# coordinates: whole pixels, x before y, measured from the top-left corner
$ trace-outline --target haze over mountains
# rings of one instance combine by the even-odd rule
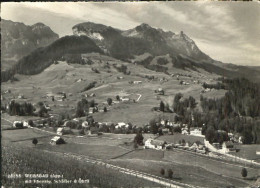
[[[49,45],[50,44],[59,38],[58,34],[54,33],[50,28],[42,23],[37,23],[33,25],[29,26],[22,23],[14,22],[7,20],[1,19],[1,47],[2,55],[1,53],[2,68],[6,69],[6,65],[11,64],[26,55],[27,55],[37,48]]]
[[[2,77],[2,81],[6,81],[10,78],[10,74],[16,73],[25,74],[36,74],[42,71],[57,60],[61,59],[65,54],[80,54],[93,52],[97,52],[103,54],[128,62],[140,64],[149,69],[162,72],[168,73],[177,68],[198,71],[201,69],[221,75],[226,76],[245,76],[255,81],[260,80],[258,79],[259,70],[248,67],[224,64],[211,58],[200,50],[192,39],[191,39],[182,31],[178,34],[171,32],[167,32],[160,29],[153,28],[147,24],[142,24],[132,29],[123,31],[112,27],[90,22],[81,23],[76,25],[72,28],[74,36],[68,36],[58,39],[58,35],[52,31],[49,27],[41,23],[38,23],[32,26],[27,26],[21,23],[2,20],[2,67],[6,68],[10,68],[10,59],[14,65],[12,71]]]

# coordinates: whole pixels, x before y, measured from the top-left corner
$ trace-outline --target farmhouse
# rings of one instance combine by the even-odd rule
[[[25,99],[24,95],[20,94],[18,95],[18,99]]]
[[[128,128],[129,126],[129,124],[122,122],[118,122],[120,123],[117,123],[115,127],[116,129],[121,128]]]
[[[235,152],[236,152],[236,148],[235,148],[233,143],[230,141],[226,142],[225,141],[222,145],[222,150],[224,153]]]
[[[198,136],[202,136],[202,129],[200,128],[196,128],[192,130],[190,130],[190,135]]]
[[[164,90],[161,88],[158,89],[158,94],[160,95],[164,95]]]
[[[61,127],[57,129],[57,133],[58,135],[62,135],[71,133],[71,129],[68,127]]]
[[[123,102],[129,101],[130,99],[126,97],[122,97],[119,99]]]
[[[59,136],[56,136],[52,138],[50,142],[50,144],[54,145],[61,144],[65,144],[65,143],[64,139]]]
[[[163,134],[169,134],[170,131],[169,128],[163,128],[162,131]]]
[[[82,122],[82,127],[84,128],[88,128],[89,126],[87,121],[83,121],[85,122]]]
[[[95,108],[91,107],[89,109],[89,114],[93,114],[94,113],[94,109]]]
[[[166,142],[164,141],[158,140],[154,140],[150,138],[145,141],[145,145],[144,148],[147,149],[153,149],[160,150],[165,149],[165,146]]]
[[[13,123],[13,127],[18,128],[23,128],[24,126],[23,122],[21,121],[14,121]]]
[[[187,129],[182,129],[182,134],[187,135],[188,135],[188,133]]]
[[[133,81],[134,84],[141,84],[143,82],[141,81]]]

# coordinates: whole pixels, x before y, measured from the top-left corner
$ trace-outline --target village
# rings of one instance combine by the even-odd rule
[[[198,112],[194,109],[201,100],[201,95],[208,96],[212,95],[221,97],[226,90],[214,88],[218,78],[206,78],[208,84],[204,84],[205,78],[200,75],[192,75],[181,73],[168,74],[149,72],[142,74],[133,74],[133,69],[137,65],[127,65],[127,71],[131,70],[131,74],[116,71],[115,75],[108,73],[104,73],[105,78],[99,79],[102,69],[96,68],[88,70],[95,76],[91,81],[86,80],[83,75],[87,73],[70,72],[66,71],[71,65],[59,61],[43,74],[49,74],[58,69],[64,68],[65,78],[71,81],[73,89],[64,87],[52,88],[54,84],[47,82],[47,87],[28,87],[27,91],[21,87],[4,89],[1,96],[2,102],[2,121],[3,139],[27,147],[41,151],[60,152],[80,157],[84,156],[93,160],[101,160],[108,165],[119,165],[119,167],[159,176],[155,178],[166,178],[160,172],[162,167],[167,173],[174,169],[179,169],[163,181],[175,181],[175,185],[190,182],[197,182],[194,178],[199,178],[195,172],[188,178],[182,167],[176,167],[175,160],[184,165],[189,165],[194,169],[200,168],[206,164],[212,164],[211,172],[218,166],[217,170],[231,178],[230,173],[235,169],[237,173],[233,176],[237,179],[241,178],[241,169],[245,167],[249,175],[255,179],[257,172],[255,168],[259,166],[258,148],[254,145],[245,145],[243,135],[231,131],[217,130],[213,131],[222,139],[208,141],[208,136],[205,131],[206,124],[202,121],[198,122]],[[146,171],[143,165],[152,161],[156,161],[156,165],[151,165],[152,169]],[[167,170],[167,166],[161,165],[162,161],[173,167]],[[101,63],[93,61],[93,63],[110,65],[106,61]],[[237,180],[237,185],[244,185],[243,181]],[[173,83],[177,87],[180,94],[172,87]],[[131,162],[135,164],[133,168],[128,167]],[[228,168],[220,166],[226,164],[230,164]],[[191,165],[188,158],[194,159]],[[223,185],[226,181],[222,180],[219,185]],[[217,177],[214,173],[210,177]],[[170,105],[169,101],[175,101]],[[228,172],[222,172],[226,168]],[[205,175],[210,171],[204,171]]]

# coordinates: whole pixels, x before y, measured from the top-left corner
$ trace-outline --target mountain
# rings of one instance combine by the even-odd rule
[[[258,81],[260,71],[249,67],[227,64],[214,60],[200,50],[193,40],[182,31],[178,34],[149,26],[148,24],[142,24],[132,29],[126,30],[121,30],[105,25],[89,22],[85,22],[72,26],[73,36],[67,36],[57,40],[46,47],[36,49],[29,54],[18,61],[18,65],[7,71],[2,73],[2,81],[8,80],[14,73],[29,74],[37,74],[56,61],[69,54],[70,61],[77,57],[77,61],[81,58],[80,54],[83,53],[97,52],[127,62],[141,65],[148,69],[159,72],[163,72],[170,75],[176,68],[189,71],[191,70],[199,72],[205,71],[227,77],[235,77],[244,76],[254,81]],[[13,25],[22,25],[18,28],[23,28],[30,27],[31,33],[26,35],[24,32],[17,32],[23,34],[4,34],[7,36],[16,36],[18,41],[22,41],[20,38],[25,35],[40,45],[47,44],[49,41],[45,38],[49,38],[50,30],[48,27],[40,23],[30,26],[19,23]],[[12,49],[6,45],[3,49]],[[8,44],[4,38],[3,43]],[[26,29],[20,29],[23,31]],[[36,39],[41,38],[42,40]]]
[[[78,24],[73,27],[73,31],[74,35],[85,35],[91,38],[103,49],[110,55],[116,58],[122,59],[126,60],[131,58],[136,55],[140,55],[147,52],[155,56],[160,55],[164,55],[169,54],[173,56],[176,56],[180,54],[190,57],[196,60],[211,60],[211,58],[199,50],[194,41],[191,40],[187,35],[182,32],[179,34],[175,34],[172,32],[166,32],[161,29],[157,29],[152,27],[147,24],[142,24],[132,29],[124,31],[103,25],[89,22]]]
[[[52,64],[57,60],[61,59],[64,55],[69,54],[75,54],[88,53],[95,52],[102,53],[102,51],[91,39],[86,36],[66,36],[57,40],[48,46],[36,49],[28,55],[19,60],[15,68],[17,73],[24,74],[29,74],[29,75],[41,73],[40,72]]]
[[[17,60],[30,53],[37,48],[46,46],[53,42],[59,38],[58,34],[54,33],[50,28],[42,23],[37,23],[33,25],[29,26],[22,23],[2,19],[1,22],[1,60],[2,70],[8,68],[14,64],[15,64]]]

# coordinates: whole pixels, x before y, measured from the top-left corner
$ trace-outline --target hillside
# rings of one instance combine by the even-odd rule
[[[3,71],[9,68],[17,62],[17,60],[30,53],[37,48],[46,46],[53,42],[59,38],[58,34],[54,33],[51,28],[47,26],[42,23],[37,23],[33,25],[29,26],[22,23],[2,19],[1,22],[1,67]]]
[[[34,51],[29,55],[24,57],[20,60],[19,60],[17,65],[15,68],[17,72],[17,73],[24,74],[36,74],[42,71],[57,60],[61,58],[66,54],[77,54],[93,52],[98,52],[102,53],[101,51],[92,40],[85,36],[66,36],[57,40],[47,47],[39,48]]]

